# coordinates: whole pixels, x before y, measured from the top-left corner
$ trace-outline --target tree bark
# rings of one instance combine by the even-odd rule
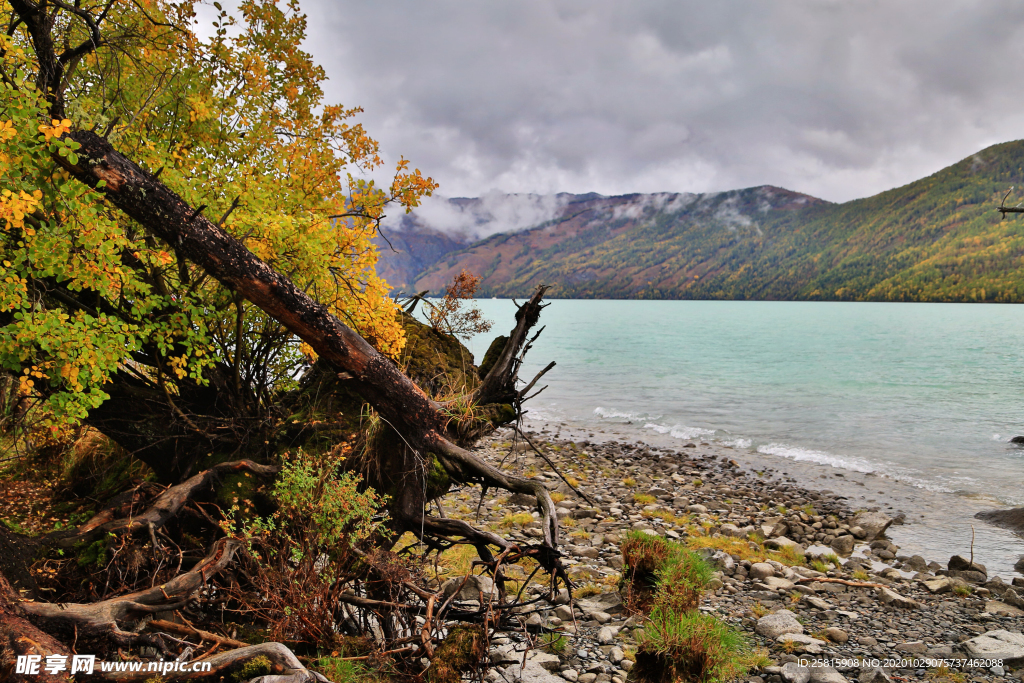
[[[396,495],[399,524],[407,530],[423,529],[425,495],[433,457],[451,478],[534,495],[544,519],[544,543],[553,550],[557,543],[557,523],[549,493],[540,483],[502,473],[448,440],[446,430],[451,418],[391,361],[288,279],[277,272],[153,176],[116,151],[105,139],[87,130],[75,130],[65,135],[79,144],[77,164],[55,154],[54,160],[80,181],[101,191],[111,203],[175,249],[178,255],[197,263],[216,279],[262,309],[307,343],[376,410],[385,423],[399,434],[404,445],[386,462],[371,463],[383,480],[382,492]],[[514,392],[514,380],[503,379],[515,374],[523,349],[528,347],[527,335],[540,313],[543,288],[517,312],[517,324],[512,336],[475,398],[500,400]],[[485,535],[476,532],[482,550]]]

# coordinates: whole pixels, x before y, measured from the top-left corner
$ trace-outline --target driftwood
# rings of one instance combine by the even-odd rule
[[[855,581],[828,577],[805,577],[797,580],[796,583],[823,582],[836,583],[856,587],[888,588],[885,585],[876,583]]]

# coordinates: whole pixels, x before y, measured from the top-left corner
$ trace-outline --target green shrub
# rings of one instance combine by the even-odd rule
[[[701,683],[729,680],[745,674],[744,662],[750,648],[742,635],[716,618],[693,610],[682,613],[660,606],[654,610],[645,626],[634,634],[637,646],[636,663],[630,675],[639,683],[674,683],[678,681],[695,681]]]

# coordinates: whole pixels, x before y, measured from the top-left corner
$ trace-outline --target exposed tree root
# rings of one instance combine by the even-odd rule
[[[166,646],[158,636],[140,634],[131,629],[149,615],[183,607],[192,596],[206,584],[207,580],[227,566],[237,548],[237,542],[230,539],[221,539],[215,543],[209,554],[191,570],[160,586],[94,603],[80,604],[60,604],[25,601],[18,604],[22,612],[49,631],[61,633],[74,633],[78,639],[107,639],[117,646],[148,645],[166,652]]]
[[[247,679],[251,683],[331,683],[327,678],[306,668],[289,648],[280,643],[271,642],[241,648],[213,655],[193,662],[198,663],[209,664],[209,671],[170,671],[160,677],[160,681],[199,681],[218,680],[227,674],[239,671],[246,664],[258,658],[264,658],[269,664],[269,672]],[[103,680],[129,682],[134,681],[144,681],[155,677],[153,672],[141,671],[139,672],[107,672],[96,676]]]
[[[56,546],[67,549],[84,542],[89,542],[110,533],[119,534],[151,533],[155,529],[159,529],[177,514],[185,504],[197,494],[203,491],[218,477],[225,474],[244,471],[262,475],[276,474],[280,468],[275,466],[261,465],[246,459],[219,464],[195,475],[182,483],[168,488],[158,496],[143,513],[114,520],[114,512],[110,509],[102,511],[69,533],[57,533],[50,536]]]

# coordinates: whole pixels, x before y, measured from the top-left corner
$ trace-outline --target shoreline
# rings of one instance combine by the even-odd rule
[[[1006,506],[994,506],[992,502],[954,492],[932,490],[876,472],[863,472],[812,461],[802,461],[763,453],[731,444],[699,438],[675,439],[642,438],[618,433],[608,427],[573,425],[565,420],[534,419],[526,425],[542,438],[553,438],[600,443],[633,443],[670,450],[684,449],[689,442],[716,455],[736,459],[744,469],[771,472],[794,479],[803,486],[815,490],[831,490],[835,496],[843,497],[854,509],[877,508],[895,518],[902,516],[905,523],[892,527],[889,535],[910,554],[934,554],[947,556],[970,552],[973,537],[975,554],[987,564],[991,576],[999,576],[1008,582],[1018,574],[1013,566],[1024,554],[1024,535],[975,517],[976,513],[1005,509]],[[950,519],[950,509],[957,510],[956,519]]]
[[[573,441],[549,432],[527,431],[530,439],[594,505],[580,498],[524,442],[505,429],[482,443],[479,451],[490,461],[541,481],[559,496],[558,514],[563,523],[562,548],[571,577],[584,594],[573,612],[557,604],[538,624],[569,631],[573,647],[545,665],[548,671],[571,683],[625,683],[632,625],[624,612],[616,612],[615,580],[622,565],[618,542],[631,529],[685,542],[710,560],[718,572],[701,606],[745,633],[755,645],[766,648],[774,665],[750,673],[751,680],[770,683],[808,683],[782,667],[804,658],[848,662],[848,667],[832,667],[836,678],[874,676],[859,660],[903,660],[883,673],[923,679],[931,667],[918,666],[977,654],[978,637],[995,630],[1019,634],[1024,626],[1024,576],[1008,582],[989,574],[980,555],[971,564],[967,547],[959,557],[909,554],[891,539],[903,528],[877,504],[874,512],[860,510],[835,489],[833,477],[816,487],[778,470],[754,472],[735,449],[711,444],[689,444],[673,449],[640,442],[596,441],[596,436]],[[971,680],[1001,680],[1024,670],[1024,636],[1020,636],[1020,661],[1009,659],[1002,667],[970,668]],[[532,511],[532,501],[515,497],[487,501],[489,522]],[[533,543],[541,532],[536,518],[509,536]],[[795,612],[800,627],[778,635],[769,624]],[[515,648],[511,641],[498,647]]]

